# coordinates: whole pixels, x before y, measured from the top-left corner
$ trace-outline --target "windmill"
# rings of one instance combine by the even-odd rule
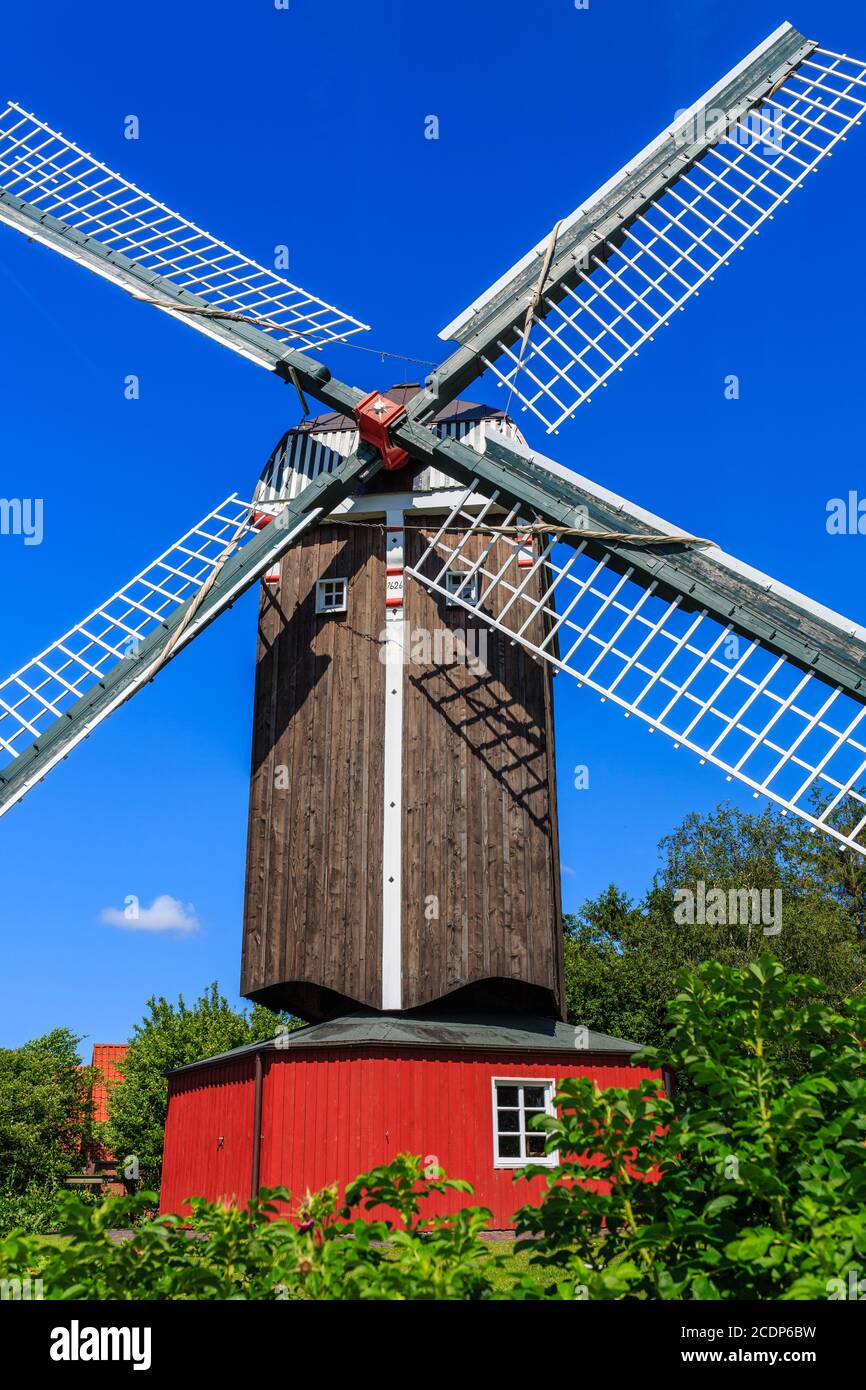
[[[581,1068],[625,1057],[631,1045],[596,1034],[582,1044],[563,1022],[551,677],[555,672],[853,853],[866,854],[866,629],[530,448],[510,417],[512,408],[555,434],[722,271],[831,154],[866,111],[866,64],[826,50],[784,23],[441,332],[457,346],[417,388],[364,392],[333,377],[318,355],[365,325],[201,231],[13,103],[0,116],[0,220],[292,384],[304,404],[305,420],[278,443],[252,496],[230,495],[85,620],[0,684],[1,815],[252,585],[261,580],[242,984],[245,995],[313,1021],[282,1050],[297,1066],[339,1056],[468,1057],[493,1085],[494,1167],[512,1167],[533,1152],[526,1116],[552,1102],[546,1072],[582,1045]],[[262,1135],[279,1122],[263,1098],[264,1065],[280,1060],[276,1043],[174,1077],[166,1144],[176,1157],[167,1203],[179,1203],[202,1112],[195,1108],[228,1068],[240,1067],[256,1098],[250,1150],[231,1171],[198,1150],[198,1190],[238,1191],[243,1163],[251,1163],[254,1189],[262,1172]],[[504,408],[477,407],[463,395],[485,373],[501,388]],[[452,644],[414,660],[413,636]],[[501,1076],[503,1054],[519,1055],[520,1075]],[[316,398],[329,413],[308,420],[305,396]],[[391,1124],[414,1145],[398,1113]]]

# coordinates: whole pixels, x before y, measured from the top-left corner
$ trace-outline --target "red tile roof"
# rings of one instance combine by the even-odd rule
[[[94,1110],[93,1117],[95,1121],[102,1122],[108,1119],[108,1098],[110,1085],[122,1078],[122,1072],[118,1069],[126,1055],[129,1044],[94,1044],[91,1065],[99,1070],[101,1076],[95,1080],[92,1093]]]

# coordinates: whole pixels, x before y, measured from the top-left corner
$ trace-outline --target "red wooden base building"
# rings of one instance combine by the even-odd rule
[[[514,1181],[514,1171],[529,1161],[543,1161],[542,1138],[527,1125],[538,1110],[552,1111],[556,1085],[568,1076],[590,1076],[601,1086],[631,1086],[660,1074],[630,1062],[637,1045],[547,1019],[523,1016],[422,1018],[359,1012],[176,1070],[170,1075],[161,1210],[183,1214],[189,1195],[242,1202],[261,1186],[285,1185],[297,1197],[336,1181],[341,1187],[359,1174],[408,1150],[440,1165],[449,1176],[468,1178],[476,1188],[472,1197],[453,1194],[430,1200],[428,1214],[445,1214],[460,1205],[477,1204],[492,1208],[494,1229],[509,1230],[517,1206],[540,1197],[544,1179]]]

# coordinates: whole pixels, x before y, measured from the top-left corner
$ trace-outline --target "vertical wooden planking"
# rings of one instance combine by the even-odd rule
[[[377,529],[322,525],[284,556],[278,592],[263,596],[257,673],[244,930],[243,993],[314,1019],[354,1001],[374,1006],[379,1002],[381,912],[381,872],[382,788],[380,723],[383,676],[378,658],[379,600],[383,593],[384,563]],[[344,616],[315,614],[315,584],[323,575],[350,579],[349,610]],[[283,768],[282,788],[274,788],[274,773]]]
[[[522,984],[530,986],[525,1005],[561,1013],[560,922],[553,751],[549,743],[549,677],[524,650],[495,633],[487,634],[487,671],[464,659],[436,661],[434,639],[453,632],[465,640],[466,615],[415,584],[407,588],[407,613],[413,633],[428,634],[430,660],[413,661],[408,670],[405,721],[404,973],[407,981],[404,1007],[418,1006],[483,981],[506,981],[505,985],[488,985],[487,1006],[515,1007]],[[427,529],[407,532],[407,550],[415,561],[426,543]],[[439,897],[439,922],[424,922],[423,903],[430,892]],[[489,554],[488,567],[496,571],[509,549],[498,541]],[[469,561],[479,557],[485,540],[474,536],[462,552]]]
[[[246,1200],[249,1190],[252,1159],[252,1118],[254,1091],[253,1059],[246,1058],[205,1067],[170,1078],[161,1195],[161,1211],[188,1212],[187,1198],[204,1194],[211,1200]]]
[[[384,540],[379,526],[322,525],[283,558],[279,592],[263,600],[256,694],[242,992],[313,1019],[341,1011],[355,1002],[377,1007],[381,999],[384,666],[380,659],[384,609]],[[402,909],[403,1008],[414,1007],[487,982],[482,1007],[561,1011],[561,958],[555,791],[548,673],[521,648],[494,633],[487,633],[488,670],[480,670],[464,657],[466,616],[412,583],[405,592],[411,663],[404,671]],[[315,581],[322,576],[349,578],[349,611],[341,617],[315,615]],[[408,529],[406,550],[416,559],[425,533]],[[474,536],[465,554],[473,560],[485,542]],[[495,569],[506,548],[497,542],[489,559]],[[277,768],[289,786],[274,787]],[[438,918],[424,908],[438,898]],[[457,634],[456,660],[446,646]]]
[[[474,1196],[451,1194],[431,1200],[427,1215],[446,1214],[462,1205],[483,1205],[492,1208],[494,1228],[507,1230],[520,1203],[539,1200],[545,1179],[513,1181],[513,1170],[494,1168],[491,1080],[495,1077],[562,1079],[568,1076],[591,1076],[598,1086],[637,1086],[644,1077],[659,1079],[659,1073],[632,1064],[624,1057],[562,1053],[494,1053],[483,1051],[392,1049],[373,1047],[274,1051],[267,1054],[263,1092],[261,1185],[290,1187],[296,1202],[306,1192],[336,1181],[341,1189],[359,1174],[406,1151],[437,1159],[449,1176],[468,1178],[475,1186]],[[182,1213],[189,1195],[246,1202],[252,1162],[253,1058],[248,1057],[196,1069],[170,1079],[161,1210]]]

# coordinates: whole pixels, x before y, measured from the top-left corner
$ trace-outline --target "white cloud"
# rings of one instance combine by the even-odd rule
[[[576,877],[576,870],[570,866],[563,863],[561,863],[561,872],[563,876],[572,877]]]
[[[156,896],[149,908],[142,906],[135,895],[130,895],[125,899],[123,908],[106,907],[100,912],[99,919],[102,923],[125,930],[188,935],[197,932],[201,924],[192,904],[186,904],[166,894]]]

